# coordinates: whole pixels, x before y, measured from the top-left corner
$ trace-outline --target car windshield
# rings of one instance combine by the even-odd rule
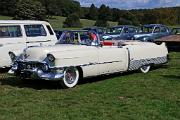
[[[112,28],[108,28],[106,31],[107,34],[121,34],[121,33],[123,29],[123,27],[116,27]]]
[[[57,44],[67,44],[82,45],[87,45],[89,46],[94,45],[98,45],[98,35],[92,31],[64,31],[59,39]]]
[[[154,28],[153,26],[143,26],[138,29],[138,33],[152,33]]]
[[[173,28],[171,32],[172,35],[180,35],[180,28]]]

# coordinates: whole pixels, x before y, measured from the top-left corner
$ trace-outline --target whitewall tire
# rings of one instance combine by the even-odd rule
[[[63,88],[72,88],[76,86],[78,82],[80,77],[78,69],[75,67],[69,67],[65,69],[64,74],[63,80],[61,80],[61,84]]]
[[[141,67],[140,70],[142,73],[148,73],[150,69],[150,65],[145,65]]]

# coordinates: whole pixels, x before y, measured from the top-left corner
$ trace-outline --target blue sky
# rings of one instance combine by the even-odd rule
[[[132,9],[149,8],[154,8],[165,7],[180,6],[180,0],[76,0],[80,2],[82,6],[89,6],[93,3],[94,4],[98,7],[102,4],[104,4],[110,6],[111,8],[128,9]]]

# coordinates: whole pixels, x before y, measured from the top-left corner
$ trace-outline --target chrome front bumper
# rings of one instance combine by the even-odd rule
[[[51,80],[58,81],[58,80],[62,80],[64,77],[64,72],[59,73],[57,72],[53,72],[55,71],[54,68],[48,69],[50,70],[45,72],[42,70],[37,68],[27,69],[22,69],[22,70],[17,67],[19,66],[12,66],[12,67],[9,71],[8,73],[11,74],[19,76],[21,76],[26,79],[26,78],[35,79]]]

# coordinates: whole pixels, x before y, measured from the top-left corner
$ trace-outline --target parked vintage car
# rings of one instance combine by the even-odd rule
[[[116,39],[120,40],[118,39],[123,40],[130,40],[133,36],[133,35],[137,33],[137,28],[135,26],[125,25],[119,25],[121,26],[112,27],[108,28],[105,35],[103,35],[103,40],[109,40]]]
[[[171,35],[180,35],[180,27],[174,27],[176,28],[172,28],[171,33]]]
[[[163,37],[154,41],[155,43],[160,44],[164,42],[166,43],[166,47],[167,46],[169,51],[180,51],[180,28],[176,27],[178,28],[173,28],[171,32],[171,35]]]
[[[71,88],[77,85],[80,78],[84,78],[89,77],[120,72],[124,72],[129,71],[136,70],[140,69],[143,73],[147,73],[150,69],[150,66],[155,65],[162,64],[167,62],[167,58],[168,52],[165,44],[157,45],[155,43],[141,42],[126,42],[122,44],[118,44],[118,46],[104,46],[100,45],[99,36],[95,32],[91,31],[66,31],[62,36],[60,40],[56,45],[52,46],[40,47],[42,46],[36,47],[31,47],[26,49],[19,58],[15,61],[13,66],[9,72],[19,76],[23,79],[29,79],[27,78],[33,79],[56,80],[60,81],[61,85],[65,88]]]
[[[147,42],[152,42],[156,39],[166,36],[168,36],[170,33],[170,31],[168,27],[164,25],[158,24],[147,24],[149,25],[144,25],[139,28],[138,33],[134,35],[132,39],[137,40],[145,41],[145,42],[149,41]]]
[[[8,55],[9,51],[17,51],[13,53],[15,54],[10,54],[12,58],[16,56],[18,56],[18,54],[22,53],[23,49],[30,46],[49,45],[55,44],[57,41],[57,39],[53,30],[50,24],[46,22],[42,21],[35,21],[9,20],[0,20],[0,62],[0,68],[9,67],[10,67],[11,63],[11,60]]]

